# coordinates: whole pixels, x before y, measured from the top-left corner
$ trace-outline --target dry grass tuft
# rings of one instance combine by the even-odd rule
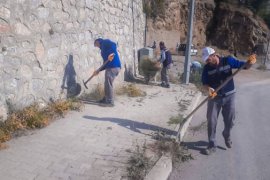
[[[116,92],[117,95],[123,95],[125,94],[129,96],[130,97],[141,97],[146,96],[146,92],[143,91],[134,84],[127,84],[129,85],[124,85],[117,89]]]
[[[187,147],[181,145],[174,140],[176,139],[173,139],[167,135],[165,134],[161,134],[159,133],[158,135],[159,137],[155,139],[159,139],[154,143],[154,146],[160,156],[163,154],[170,153],[174,162],[184,162],[193,159],[192,155],[188,151]]]
[[[138,144],[136,147],[136,151],[133,154],[129,159],[128,161],[127,174],[129,180],[143,180],[146,175],[147,171],[149,168],[149,158],[147,158],[146,153],[146,148],[145,144],[141,149]]]
[[[185,146],[179,144],[174,141],[172,141],[171,146],[171,153],[173,161],[173,163],[178,162],[178,163],[185,162],[191,160],[193,160],[194,159],[191,153],[189,151],[188,153],[188,148]]]
[[[69,110],[80,110],[82,106],[83,105],[79,102],[75,100],[70,99],[65,101],[61,100],[56,101],[49,104],[46,108],[40,109],[37,104],[34,104],[19,111],[13,111],[8,117],[6,121],[0,123],[0,144],[7,141],[15,134],[21,134],[17,132],[29,129],[34,129],[46,127],[53,119],[60,116],[64,116]]]
[[[0,130],[0,144],[3,142],[5,142],[9,140],[10,139],[10,135],[7,130],[4,129],[4,126],[1,125]]]
[[[148,144],[148,150],[150,150],[154,153],[157,158],[153,162],[153,158],[148,158],[146,154],[146,147],[145,143],[141,149],[137,144],[135,153],[130,151],[131,150],[125,151],[133,154],[132,155],[129,159],[128,162],[127,172],[127,176],[129,180],[143,180],[146,175],[153,166],[163,154],[170,154],[173,159],[173,163],[180,162],[184,162],[193,159],[192,155],[188,152],[188,149],[184,146],[179,144],[172,138],[164,132],[162,131],[158,131],[153,134],[153,139],[157,140],[152,144]]]
[[[81,99],[86,100],[99,100],[103,98],[105,93],[104,90],[103,85],[99,84],[97,84],[95,88],[93,88],[91,92],[87,94],[82,95],[81,98]]]
[[[80,111],[82,109],[83,105],[81,102],[75,99],[69,99],[64,101],[62,100],[58,100],[49,104],[49,106],[43,111],[50,116],[52,120],[53,117],[61,116],[62,117],[70,110]]]
[[[6,144],[2,143],[2,145],[0,142],[0,150],[5,149],[9,148],[8,147]]]

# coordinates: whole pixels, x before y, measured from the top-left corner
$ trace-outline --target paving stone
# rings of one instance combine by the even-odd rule
[[[23,179],[48,180],[61,179],[68,180],[72,179],[77,180],[113,180],[126,179],[128,160],[136,151],[137,146],[141,147],[145,144],[152,144],[156,141],[151,136],[160,129],[171,131],[175,128],[170,126],[167,123],[171,117],[177,115],[179,108],[178,102],[182,99],[186,102],[193,99],[189,94],[194,92],[190,90],[186,90],[178,85],[173,85],[171,89],[167,89],[155,86],[140,85],[140,88],[146,91],[151,95],[151,99],[145,97],[143,106],[132,106],[137,103],[135,98],[129,98],[125,96],[118,96],[115,102],[116,106],[112,108],[108,108],[92,105],[86,105],[82,112],[70,112],[65,118],[59,119],[52,123],[47,127],[36,131],[32,135],[28,135],[14,139],[8,142],[9,149],[0,151],[0,179],[5,176],[5,180],[13,180]],[[151,158],[156,158],[154,154],[147,152]],[[173,111],[167,111],[167,109],[173,109]]]

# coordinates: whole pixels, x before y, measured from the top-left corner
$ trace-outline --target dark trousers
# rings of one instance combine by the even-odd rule
[[[224,97],[220,97],[218,96],[213,99],[208,100],[207,112],[208,132],[209,147],[210,146],[216,146],[216,129],[218,117],[221,110],[222,108],[222,113],[224,124],[224,128],[223,132],[224,138],[230,138],[230,132],[232,128],[234,122],[235,116],[235,93],[229,95]]]
[[[167,65],[166,67],[162,67],[161,74],[161,80],[164,85],[169,85],[169,70],[171,66],[171,64]]]

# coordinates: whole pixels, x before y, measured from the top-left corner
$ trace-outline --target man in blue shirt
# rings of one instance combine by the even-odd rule
[[[105,95],[103,99],[99,101],[100,105],[105,106],[111,107],[114,106],[113,87],[113,82],[115,78],[119,73],[121,68],[121,64],[119,56],[117,50],[117,44],[112,41],[108,39],[105,39],[99,38],[94,41],[94,46],[100,48],[102,57],[104,62],[103,63],[107,62],[107,60],[109,60],[107,64],[101,69],[95,71],[93,75],[98,75],[99,72],[105,70],[105,76],[104,89]]]
[[[208,101],[207,110],[208,136],[209,144],[204,153],[208,155],[216,151],[216,142],[215,138],[216,134],[216,129],[218,117],[220,111],[222,108],[222,112],[224,124],[224,129],[222,133],[224,138],[226,147],[231,149],[232,143],[230,133],[235,117],[235,90],[233,78],[222,88],[216,93],[215,89],[221,85],[226,79],[232,75],[232,69],[239,68],[245,64],[245,69],[249,69],[256,61],[256,54],[250,55],[247,62],[240,61],[230,56],[226,57],[219,57],[215,52],[215,50],[209,47],[207,47],[202,50],[202,59],[206,64],[203,69],[202,76],[202,83],[209,94],[210,98]]]

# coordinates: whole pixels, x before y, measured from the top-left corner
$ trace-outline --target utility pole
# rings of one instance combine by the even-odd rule
[[[145,12],[145,26],[144,39],[144,47],[146,47],[146,43],[147,33],[147,15]]]
[[[268,60],[268,54],[270,42],[270,33],[269,31],[267,40],[268,42],[267,43],[267,47],[265,48],[267,48],[265,56],[263,65],[266,65],[266,61]]]
[[[185,84],[189,84],[190,68],[190,56],[192,40],[193,23],[194,9],[195,0],[190,0],[189,3],[189,22],[188,20],[189,25],[188,36],[188,40],[186,45],[185,56],[184,73],[184,82]]]
[[[132,8],[132,28],[133,34],[132,32],[133,37],[131,38],[133,38],[132,43],[133,41],[133,51],[134,65],[133,64],[134,68],[134,77],[138,76],[137,75],[136,68],[136,62],[135,47],[135,22],[133,21],[135,21],[134,17],[135,19],[134,12],[134,0],[132,0],[132,6],[131,4]]]
[[[143,6],[145,9],[143,10],[145,10],[144,14],[145,12],[145,22],[144,35],[144,47],[146,47],[146,40],[147,36],[146,38],[147,34],[147,14],[146,9],[145,11],[146,7],[146,3],[145,0],[143,0]]]

